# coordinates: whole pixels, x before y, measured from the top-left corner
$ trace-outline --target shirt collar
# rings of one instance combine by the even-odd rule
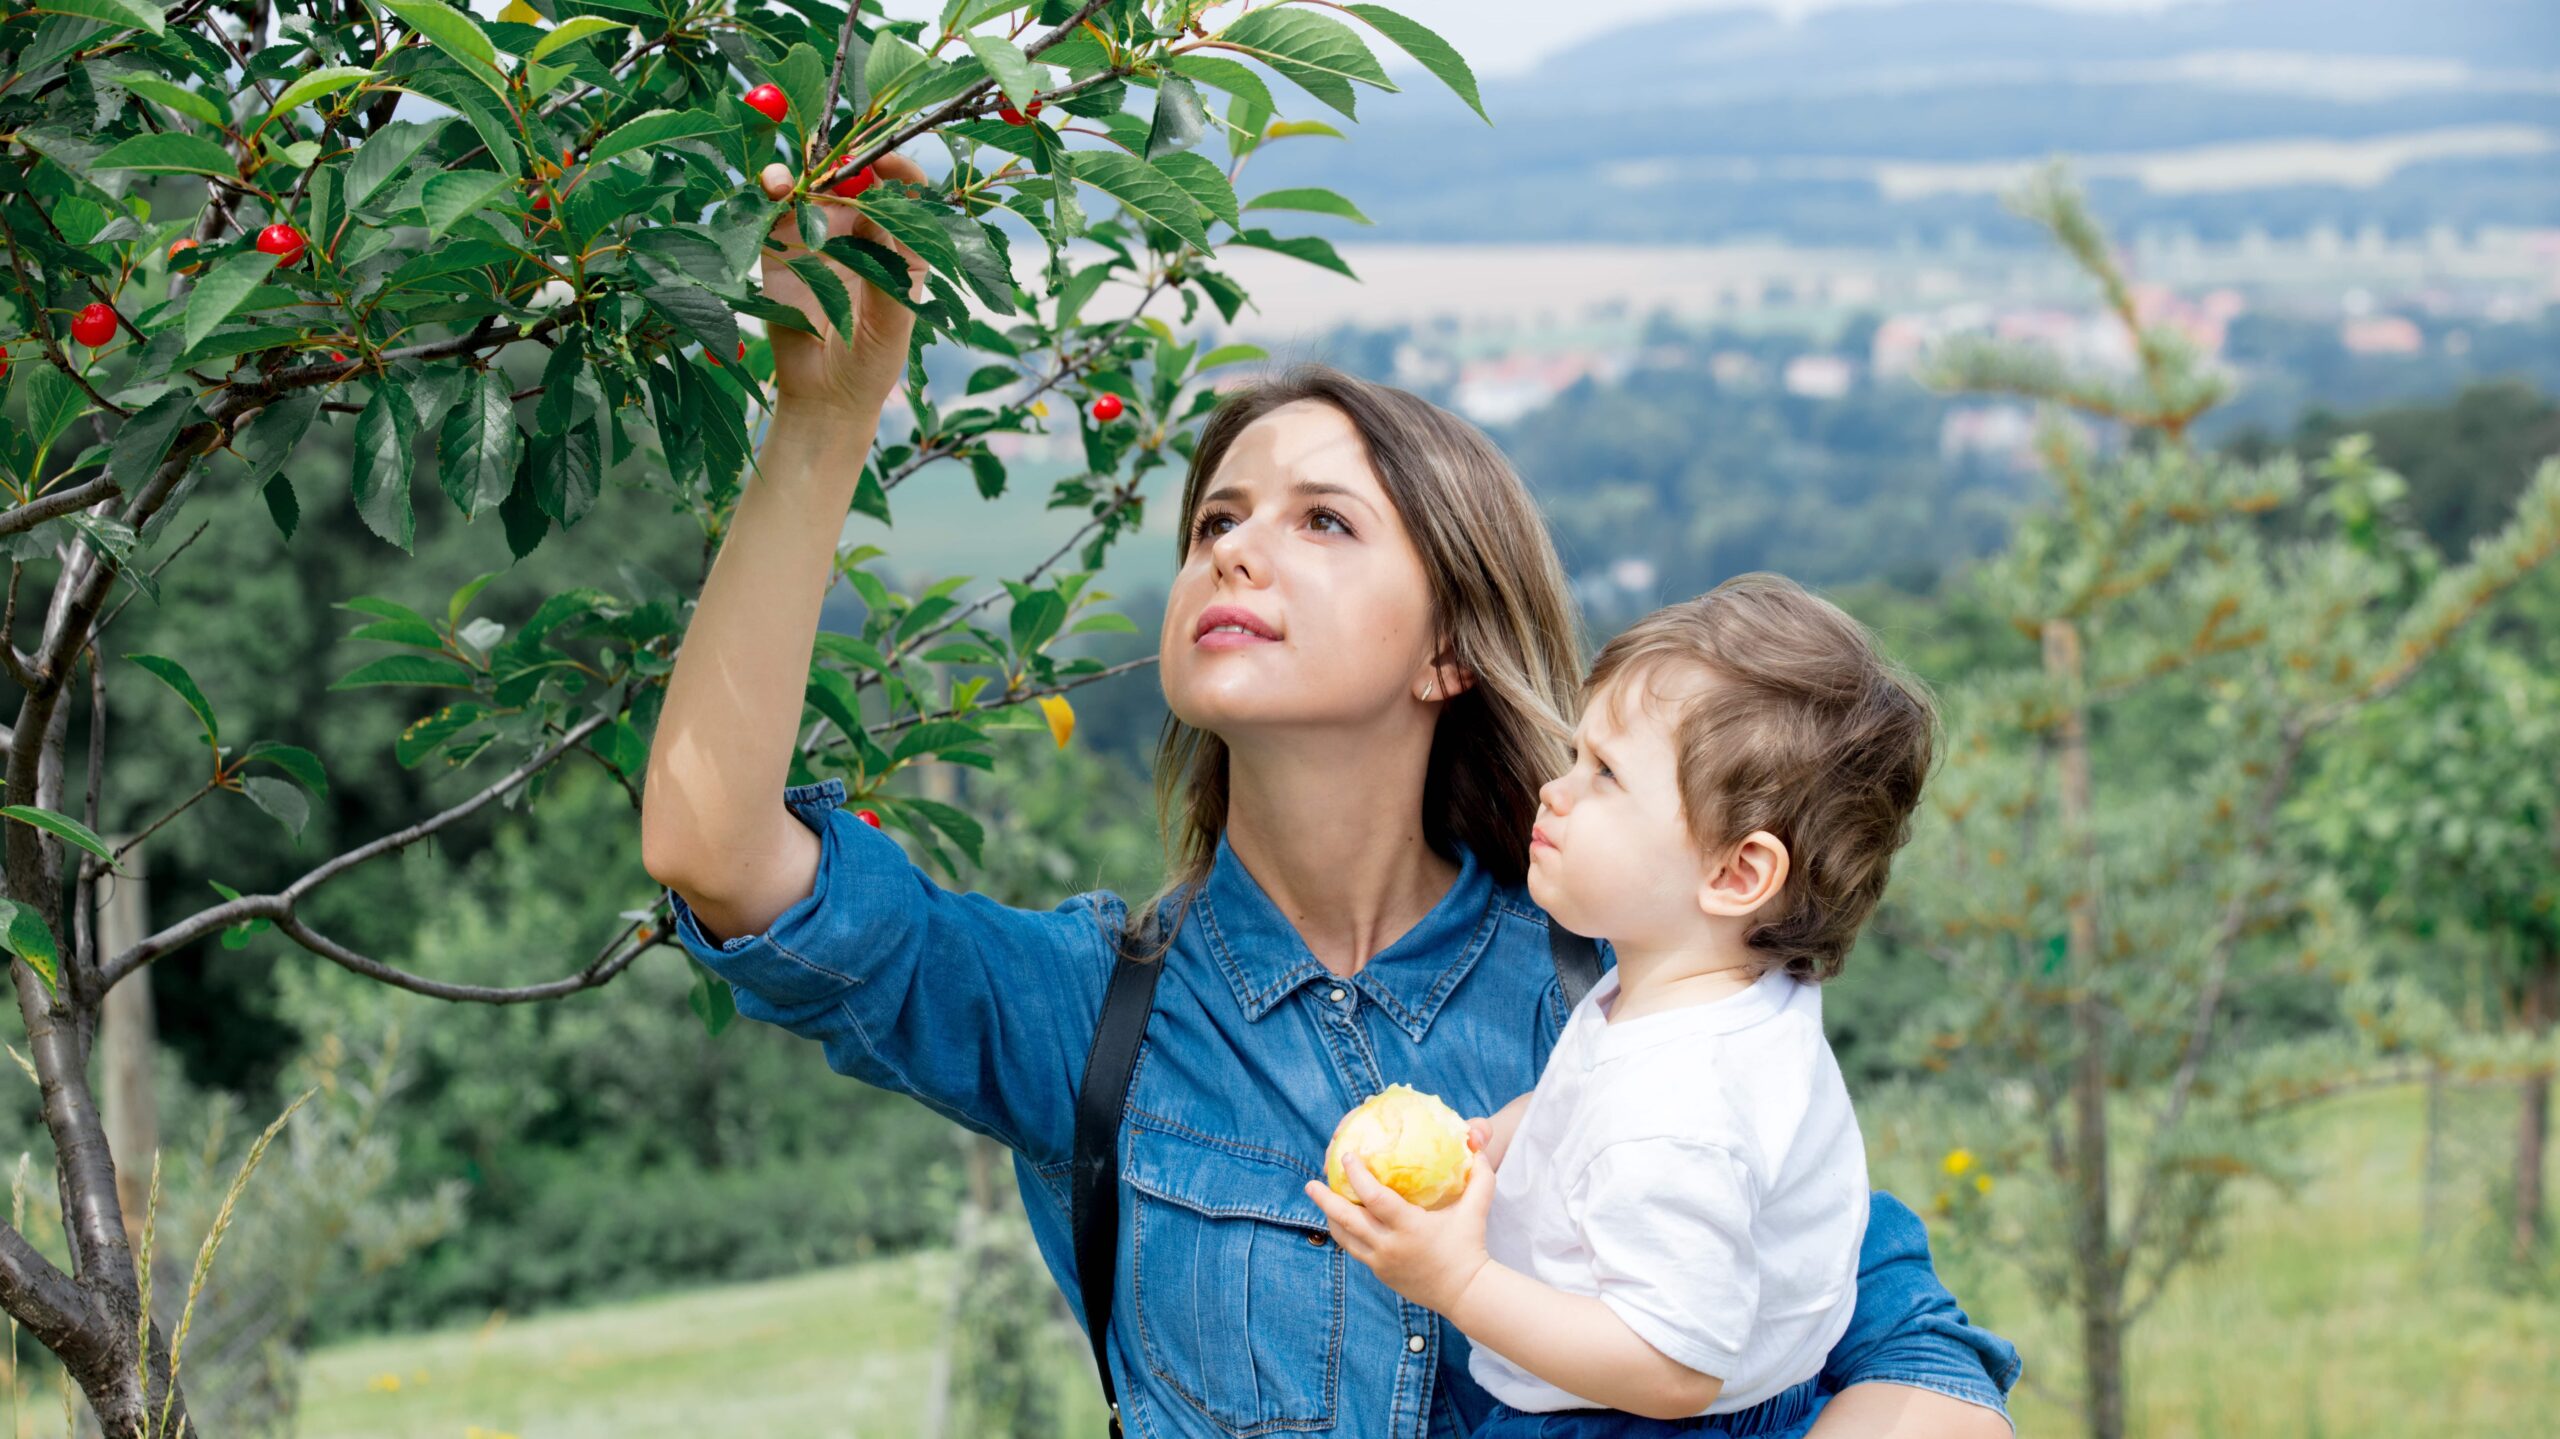
[[[1258,1020],[1302,985],[1321,979],[1348,983],[1379,1006],[1418,1044],[1438,1010],[1485,950],[1496,927],[1492,877],[1470,849],[1458,844],[1460,871],[1448,890],[1419,922],[1372,958],[1349,981],[1340,981],[1313,956],[1294,925],[1283,915],[1235,853],[1222,832],[1200,903],[1203,928],[1211,953],[1227,977],[1247,1020]]]
[[[1770,969],[1741,991],[1710,1002],[1689,1005],[1612,1023],[1607,1014],[1620,994],[1619,973],[1613,965],[1586,995],[1570,1022],[1586,1027],[1585,1068],[1671,1041],[1734,1033],[1769,1019],[1799,1003],[1811,1003],[1815,1020],[1819,1022],[1819,991],[1779,969]]]

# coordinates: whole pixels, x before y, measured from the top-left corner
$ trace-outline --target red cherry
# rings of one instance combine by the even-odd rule
[[[348,359],[343,351],[333,349],[330,353],[333,361],[343,363]]]
[[[5,351],[0,351],[0,379],[5,379],[9,366],[8,356]]]
[[[1018,109],[1009,104],[1000,107],[999,116],[1007,124],[1017,126],[1029,125],[1040,111],[1044,102],[1034,97],[1025,108]]]
[[[189,262],[183,265],[179,264],[177,258],[183,252],[199,248],[198,241],[192,238],[180,238],[171,244],[167,252],[167,259],[172,266],[183,271],[193,271],[199,262]]]
[[[875,167],[867,165],[851,175],[836,179],[829,186],[831,193],[847,199],[856,198],[877,182],[878,178]]]
[[[867,825],[877,829],[882,827],[882,823],[878,814],[873,810],[866,808],[857,810],[857,818]]]
[[[256,241],[257,251],[277,256],[279,268],[293,265],[303,258],[306,248],[303,236],[293,225],[275,222],[261,230]]]
[[[110,306],[101,302],[92,302],[79,311],[71,326],[72,337],[77,342],[94,348],[104,345],[113,337],[118,327],[117,312]]]
[[[743,99],[746,105],[762,114],[771,122],[780,123],[786,116],[789,109],[788,99],[778,86],[768,83],[757,86],[747,92]]]
[[[1124,404],[1118,396],[1106,393],[1097,398],[1092,404],[1090,412],[1094,420],[1100,423],[1109,423],[1119,418],[1124,410]]]
[[[536,212],[547,211],[551,206],[550,194],[546,190],[536,194],[533,200],[531,208]]]

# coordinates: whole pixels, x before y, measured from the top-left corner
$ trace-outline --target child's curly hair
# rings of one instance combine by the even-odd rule
[[[1683,813],[1701,855],[1713,855],[1755,831],[1767,831],[1787,846],[1788,878],[1745,936],[1764,964],[1816,984],[1838,974],[1856,934],[1885,891],[1891,855],[1903,844],[1936,749],[1938,720],[1922,683],[1877,653],[1865,629],[1841,609],[1780,575],[1755,573],[1733,577],[1701,597],[1655,611],[1610,641],[1597,658],[1583,689],[1586,701],[1620,679],[1642,679],[1649,700],[1662,678],[1703,672],[1715,682],[1696,693],[1674,720]]]

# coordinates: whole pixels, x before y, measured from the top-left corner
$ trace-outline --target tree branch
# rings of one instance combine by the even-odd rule
[[[631,941],[642,921],[632,921],[577,974],[546,983],[512,988],[459,984],[425,978],[366,957],[317,932],[288,909],[280,908],[270,916],[278,929],[314,953],[366,978],[427,997],[457,1002],[512,1004],[549,1000],[605,984],[625,970],[638,955],[659,942],[660,933],[653,925],[647,938]]]
[[[326,861],[275,894],[247,896],[208,907],[144,939],[114,957],[102,967],[98,986],[101,994],[155,958],[245,919],[268,918],[282,926],[298,904],[320,885],[364,862],[400,850],[470,815],[545,768],[613,719],[611,715],[592,715],[571,728],[556,742],[469,798],[429,818]]]

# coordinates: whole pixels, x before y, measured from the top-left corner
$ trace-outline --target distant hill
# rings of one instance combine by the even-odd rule
[[[2183,226],[2217,238],[2254,224],[2283,235],[2317,224],[2411,232],[2432,224],[2560,224],[2560,3],[2549,0],[2225,0],[2142,14],[2088,12],[1990,0],[1926,0],[1821,11],[1795,22],[1758,10],[1715,10],[1643,23],[1562,49],[1529,74],[1486,84],[1491,129],[1420,77],[1400,96],[1362,95],[1363,122],[1352,146],[1303,139],[1272,147],[1248,166],[1246,189],[1326,182],[1355,195],[1379,225],[1308,227],[1370,240],[1660,241],[1774,236],[1809,243],[1936,242],[1961,229],[1992,241],[2027,238],[1999,209],[1996,196],[2017,167],[2061,151],[2076,156],[2113,221]],[[1294,114],[1325,113],[1300,96]]]

